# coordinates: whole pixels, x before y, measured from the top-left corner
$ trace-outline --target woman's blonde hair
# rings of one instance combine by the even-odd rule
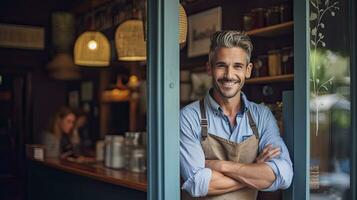
[[[64,106],[58,110],[51,120],[49,126],[49,132],[53,134],[57,137],[61,137],[62,133],[60,126],[60,121],[64,119],[67,116],[71,114],[75,115],[75,113],[71,108]]]

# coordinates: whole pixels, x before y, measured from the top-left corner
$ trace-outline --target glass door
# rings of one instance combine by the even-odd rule
[[[310,36],[310,45],[309,50],[310,58],[309,69],[310,87],[309,100],[310,114],[310,180],[309,184],[310,188],[310,199],[352,199],[351,192],[351,168],[352,142],[351,115],[351,64],[350,59],[351,55],[350,38],[349,4],[348,6],[349,1],[337,0],[333,1],[325,0],[310,0],[309,18]]]
[[[294,1],[294,46],[296,70],[294,80],[294,122],[293,153],[294,166],[293,199],[310,199],[317,200],[322,199],[326,200],[333,199],[356,199],[356,169],[356,128],[355,121],[356,111],[355,106],[356,100],[355,96],[356,58],[355,49],[356,45],[355,41],[356,23],[354,18],[356,7],[355,1],[349,0],[310,0],[308,1]]]

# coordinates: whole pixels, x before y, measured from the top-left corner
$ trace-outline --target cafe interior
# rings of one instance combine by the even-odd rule
[[[3,0],[0,9],[0,199],[146,199],[148,188],[148,125],[148,91],[151,87],[148,81],[148,56],[153,53],[147,50],[148,38],[147,0]],[[269,107],[277,121],[282,137],[286,131],[283,113],[285,92],[294,90],[294,35],[293,0],[274,0],[270,1],[256,0],[247,1],[239,0],[181,0],[178,5],[179,87],[179,109],[203,97],[212,85],[212,78],[206,74],[206,63],[208,58],[209,36],[216,31],[228,29],[245,31],[250,37],[254,45],[252,60],[254,66],[251,78],[246,81],[243,91],[251,101],[264,104]],[[61,111],[66,109],[72,113],[73,117],[69,140],[74,147],[67,156],[50,157],[54,150],[49,149],[44,143],[44,139]],[[318,168],[311,168],[312,171],[329,170],[329,155],[317,149],[312,152],[322,160]],[[283,191],[259,192],[258,199],[288,199]],[[318,187],[314,190],[318,193],[325,190]],[[315,143],[322,139],[314,138]]]

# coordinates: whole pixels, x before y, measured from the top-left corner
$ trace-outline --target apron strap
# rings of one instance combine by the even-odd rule
[[[208,120],[207,122],[206,112],[204,104],[204,99],[201,99],[199,102],[200,106],[201,120],[200,124],[201,126],[201,139],[202,141],[205,140],[208,134]]]
[[[199,102],[200,106],[201,120],[200,124],[201,126],[201,139],[202,141],[205,140],[208,134],[208,121],[206,115],[205,107],[204,103],[204,99],[201,99]],[[247,113],[250,126],[253,132],[253,133],[257,139],[259,139],[259,135],[257,127],[250,112],[250,110],[248,110]]]
[[[259,139],[259,135],[257,127],[250,112],[250,110],[247,111],[247,112],[249,123],[254,135],[256,136],[256,139]]]

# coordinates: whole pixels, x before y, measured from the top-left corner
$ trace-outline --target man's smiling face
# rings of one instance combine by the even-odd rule
[[[213,61],[208,68],[209,72],[212,76],[213,85],[214,89],[223,99],[227,99],[232,98],[240,94],[240,92],[244,84],[246,78],[249,78],[251,73],[252,65],[250,62],[249,64],[247,58],[247,53],[243,49],[238,47],[232,48],[220,48],[216,49],[215,54]]]

